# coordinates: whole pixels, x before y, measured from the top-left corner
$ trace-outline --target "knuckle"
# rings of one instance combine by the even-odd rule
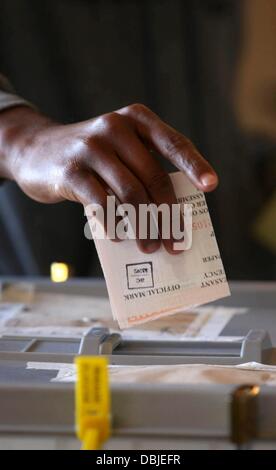
[[[90,160],[91,155],[96,154],[101,150],[103,142],[103,137],[100,135],[93,133],[88,133],[88,134],[82,137],[82,141],[80,145],[79,158],[85,163],[86,163],[88,158]]]
[[[116,113],[109,113],[97,118],[97,123],[98,125],[103,131],[108,132],[113,132],[117,130],[121,126],[122,122],[120,116]]]
[[[177,155],[181,152],[187,147],[188,143],[183,137],[182,135],[176,132],[172,132],[166,144],[166,150],[170,157],[173,157]]]
[[[202,168],[202,163],[196,158],[191,158],[187,163],[187,167],[189,171],[195,173],[195,174],[199,174],[201,172]]]
[[[129,105],[126,109],[132,114],[148,114],[150,111],[148,107],[141,103],[136,103]]]
[[[64,199],[72,201],[77,201],[81,202],[80,198],[78,196],[77,191],[75,186],[71,184],[65,184],[68,182],[65,182],[60,188],[60,193]]]
[[[177,132],[173,132],[170,136],[169,141],[165,144],[166,148],[166,151],[171,161],[177,165],[177,163],[185,167],[186,171],[193,173],[199,173],[201,169],[202,164],[202,160],[199,155],[193,143],[189,139],[185,137],[181,134]]]

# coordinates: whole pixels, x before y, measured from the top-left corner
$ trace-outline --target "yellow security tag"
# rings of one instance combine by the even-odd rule
[[[108,375],[108,363],[107,358],[95,356],[79,356],[74,360],[77,367],[76,398],[76,415],[77,433],[79,438],[83,443],[83,450],[89,450],[99,449],[105,440],[108,439],[110,432],[110,397]]]
[[[101,444],[100,445],[99,434],[100,434],[98,430],[95,428],[86,430],[83,441],[82,450],[96,450],[100,448]]]

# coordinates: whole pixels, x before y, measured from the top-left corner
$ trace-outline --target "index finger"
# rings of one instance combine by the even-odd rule
[[[118,110],[117,112],[129,118],[137,133],[145,142],[148,146],[156,151],[176,166],[179,170],[184,172],[195,186],[202,191],[212,191],[218,185],[218,177],[216,173],[209,163],[202,156],[191,141],[186,137],[171,127],[163,121],[147,107],[141,104],[134,104]]]

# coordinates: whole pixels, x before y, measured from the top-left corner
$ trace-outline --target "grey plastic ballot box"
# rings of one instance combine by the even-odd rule
[[[263,386],[258,390],[258,395],[250,396],[250,389],[255,386],[216,385],[139,384],[116,384],[111,387],[112,417],[112,438],[133,438],[146,439],[150,448],[150,442],[153,437],[160,440],[161,449],[163,439],[222,440],[238,446],[248,445],[256,440],[269,441],[276,439],[276,391],[275,387]],[[2,436],[24,435],[65,437],[73,437],[75,432],[74,415],[74,384],[56,383],[49,381],[52,371],[28,371],[23,363],[7,362],[0,364],[1,370],[9,370],[5,381],[1,380],[0,391],[1,414],[0,419],[0,445]],[[240,409],[240,416],[235,413],[235,409]],[[248,420],[250,427],[245,426]],[[246,423],[243,416],[247,416]]]
[[[264,291],[269,293],[269,303],[264,307],[255,302],[248,313],[232,318],[216,341],[126,341],[118,334],[111,334],[106,328],[94,328],[81,338],[73,337],[69,338],[18,336],[1,336],[0,344],[0,447],[11,446],[12,439],[22,439],[32,435],[41,438],[41,447],[51,436],[55,439],[73,439],[75,434],[74,413],[74,383],[58,383],[50,381],[57,375],[57,370],[27,369],[27,362],[72,363],[76,355],[106,355],[111,364],[123,365],[172,364],[196,363],[233,365],[253,361],[276,365],[275,345],[276,341],[276,300],[276,290],[275,285],[259,287],[261,300]],[[200,443],[213,442],[212,447],[246,447],[257,442],[276,442],[276,387],[247,385],[138,384],[115,384],[111,386],[112,408],[112,443],[106,442],[106,448],[117,448],[113,441],[121,442],[121,448],[125,448],[125,441],[132,439],[132,448],[140,448],[143,439],[150,449],[154,440],[156,448],[165,449],[167,444],[171,448],[185,448],[190,444],[194,448]],[[223,341],[223,336],[238,337],[231,342]],[[239,300],[246,294],[240,285]],[[43,287],[50,291],[51,283],[42,283]],[[83,286],[77,283],[77,287],[83,292]],[[73,447],[79,448],[75,439]],[[249,296],[252,286],[248,284]]]

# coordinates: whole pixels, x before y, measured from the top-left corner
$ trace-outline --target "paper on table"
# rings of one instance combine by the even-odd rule
[[[198,364],[191,364],[160,366],[114,366],[110,368],[110,381],[116,383],[153,383],[190,384],[202,384],[206,383],[210,384],[214,383],[219,384],[259,384],[276,385],[276,367],[267,368],[265,365],[257,363],[249,363],[236,366],[226,366]],[[69,379],[70,373],[66,378],[60,370],[59,373],[53,381],[72,381],[73,375]]]
[[[65,295],[36,292],[32,303],[27,306],[23,304],[4,304],[0,302],[0,336],[5,335],[33,336],[80,337],[94,327],[104,327],[109,329],[110,333],[119,332],[124,340],[177,341],[183,339],[208,341],[209,340],[231,341],[238,339],[220,335],[225,326],[233,316],[245,313],[249,309],[243,308],[235,308],[211,305],[196,308],[176,314],[172,317],[163,317],[151,322],[133,328],[120,331],[117,324],[112,317],[108,299],[97,297],[88,297],[76,295]]]
[[[183,207],[184,203],[193,205],[193,241],[191,249],[174,256],[167,253],[163,247],[153,254],[144,254],[138,250],[135,240],[127,240],[121,243],[115,243],[110,240],[94,239],[106,281],[113,315],[117,320],[121,328],[126,328],[164,316],[186,310],[196,305],[200,305],[230,295],[229,289],[209,214],[204,194],[194,187],[184,174],[178,172],[170,175],[179,204]],[[143,267],[143,274],[139,274],[139,268]]]
[[[25,304],[20,304],[16,303],[18,297],[16,285],[9,292],[9,300],[15,303],[6,303],[6,297],[4,303],[0,302],[0,335],[69,336],[81,336],[92,327],[99,327],[117,328],[117,324],[112,318],[110,306],[108,299],[104,297],[98,297],[57,293],[48,293],[33,289],[33,294],[31,299]],[[7,305],[9,308],[7,312]]]
[[[18,315],[18,313],[22,311],[24,307],[24,305],[16,303],[1,303],[0,301],[0,327],[4,326],[5,325],[14,318]]]
[[[112,317],[109,301],[106,297],[96,297],[90,296],[43,292],[36,288],[33,293],[31,301],[27,304],[19,304],[13,301],[18,299],[16,287],[12,289],[14,295],[9,296],[12,303],[0,303],[0,335],[50,336],[61,337],[80,337],[92,327],[108,327],[111,333],[120,332],[123,339],[146,340],[177,340],[183,339],[206,340],[213,340],[218,337],[232,316],[245,313],[247,308],[225,307],[218,305],[211,305],[194,308],[176,314],[172,317],[162,317],[154,321],[142,324],[130,329],[119,332],[118,323]],[[228,341],[232,338],[220,337],[220,340]]]
[[[276,366],[270,366],[254,362],[233,366],[211,365],[199,364],[193,364],[153,366],[109,366],[109,375],[111,383],[125,383],[129,384],[136,383],[149,383],[194,384],[244,384],[259,384],[276,385]],[[57,375],[50,381],[57,382],[75,382],[77,376],[75,364],[51,363],[45,363],[27,362],[27,369],[46,370],[50,370],[57,371]]]

